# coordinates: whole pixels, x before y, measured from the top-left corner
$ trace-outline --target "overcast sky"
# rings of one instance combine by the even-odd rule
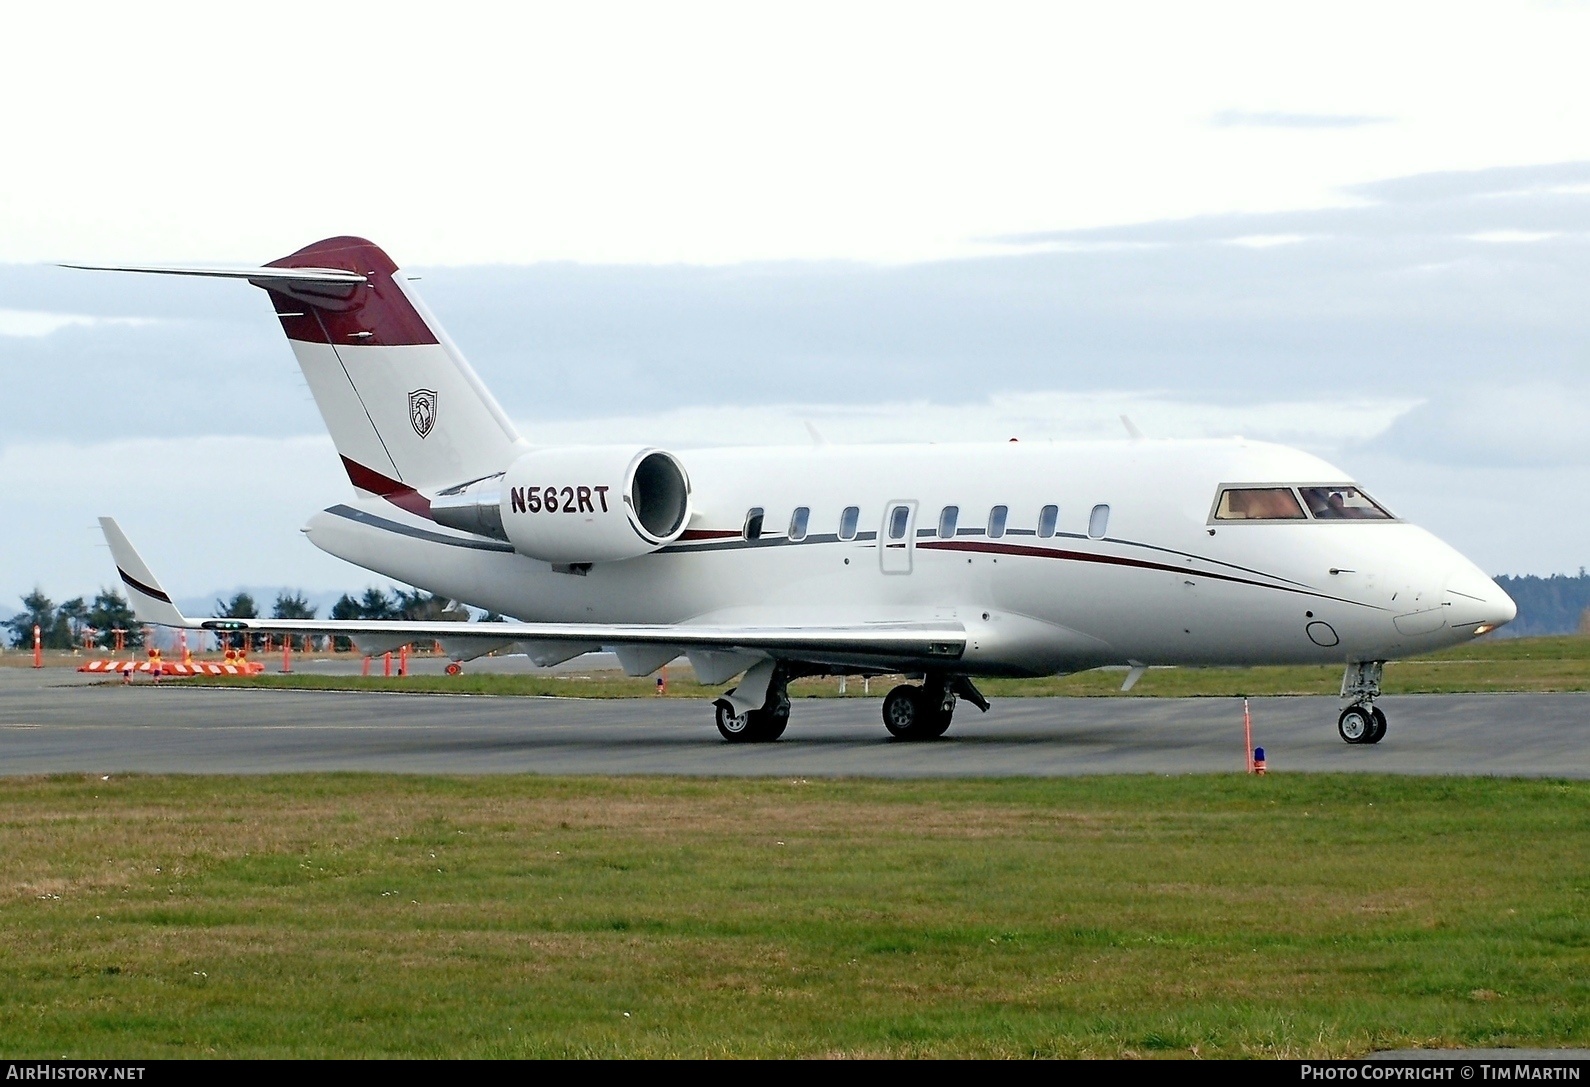
[[[92,516],[116,513],[182,596],[245,583],[357,588],[370,578],[315,551],[294,531],[312,511],[347,496],[329,445],[263,296],[244,286],[66,273],[53,260],[265,261],[332,233],[365,234],[424,277],[418,287],[529,436],[703,443],[805,439],[808,420],[835,441],[1115,435],[1121,411],[1162,437],[1243,432],[1317,450],[1495,572],[1573,571],[1590,559],[1590,291],[1590,7],[1580,4],[577,6],[384,5],[378,21],[362,9],[276,3],[264,7],[35,5],[6,15],[0,186],[0,500],[14,526],[0,555],[0,604],[39,582],[59,600],[106,581]]]

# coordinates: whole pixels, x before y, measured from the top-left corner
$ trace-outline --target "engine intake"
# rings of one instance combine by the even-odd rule
[[[577,564],[635,558],[671,543],[681,535],[689,518],[690,484],[682,464],[671,454],[654,448],[587,446],[539,450],[524,454],[500,477],[466,486],[465,491],[478,487],[483,505],[491,488],[496,488],[498,525],[491,525],[489,515],[466,515],[493,535],[493,526],[522,554],[550,563]]]

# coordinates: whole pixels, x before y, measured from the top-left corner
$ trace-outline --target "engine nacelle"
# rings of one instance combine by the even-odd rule
[[[576,564],[627,559],[647,554],[680,538],[689,517],[689,479],[682,465],[673,455],[655,448],[584,446],[545,449],[526,453],[511,465],[500,482],[501,529],[519,553],[554,564]]]

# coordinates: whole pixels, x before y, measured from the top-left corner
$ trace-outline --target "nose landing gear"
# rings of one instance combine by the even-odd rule
[[[1338,731],[1344,741],[1351,744],[1374,744],[1379,742],[1385,734],[1387,723],[1384,713],[1378,707],[1366,706],[1351,706],[1341,712],[1338,722]]]
[[[1380,684],[1384,661],[1350,662],[1345,669],[1340,698],[1346,704],[1338,719],[1338,732],[1342,739],[1349,744],[1377,744],[1386,735],[1387,721],[1385,713],[1373,704],[1380,693]]]

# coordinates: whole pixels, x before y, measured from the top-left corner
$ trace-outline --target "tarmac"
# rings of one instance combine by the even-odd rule
[[[924,744],[893,741],[882,727],[879,697],[797,699],[785,738],[774,744],[730,745],[720,739],[705,701],[664,698],[614,700],[184,687],[180,681],[126,686],[62,669],[0,668],[0,775],[126,772],[244,774],[321,771],[469,774],[489,773],[928,777],[1050,776],[1117,773],[1181,774],[1242,771],[1245,765],[1241,700],[1230,698],[1014,698],[997,700],[986,715],[963,701],[945,738]],[[1336,735],[1337,700],[1318,697],[1253,699],[1254,743],[1264,748],[1271,773],[1306,771],[1590,778],[1590,693],[1398,696],[1380,700],[1391,724],[1379,746],[1348,746]]]

